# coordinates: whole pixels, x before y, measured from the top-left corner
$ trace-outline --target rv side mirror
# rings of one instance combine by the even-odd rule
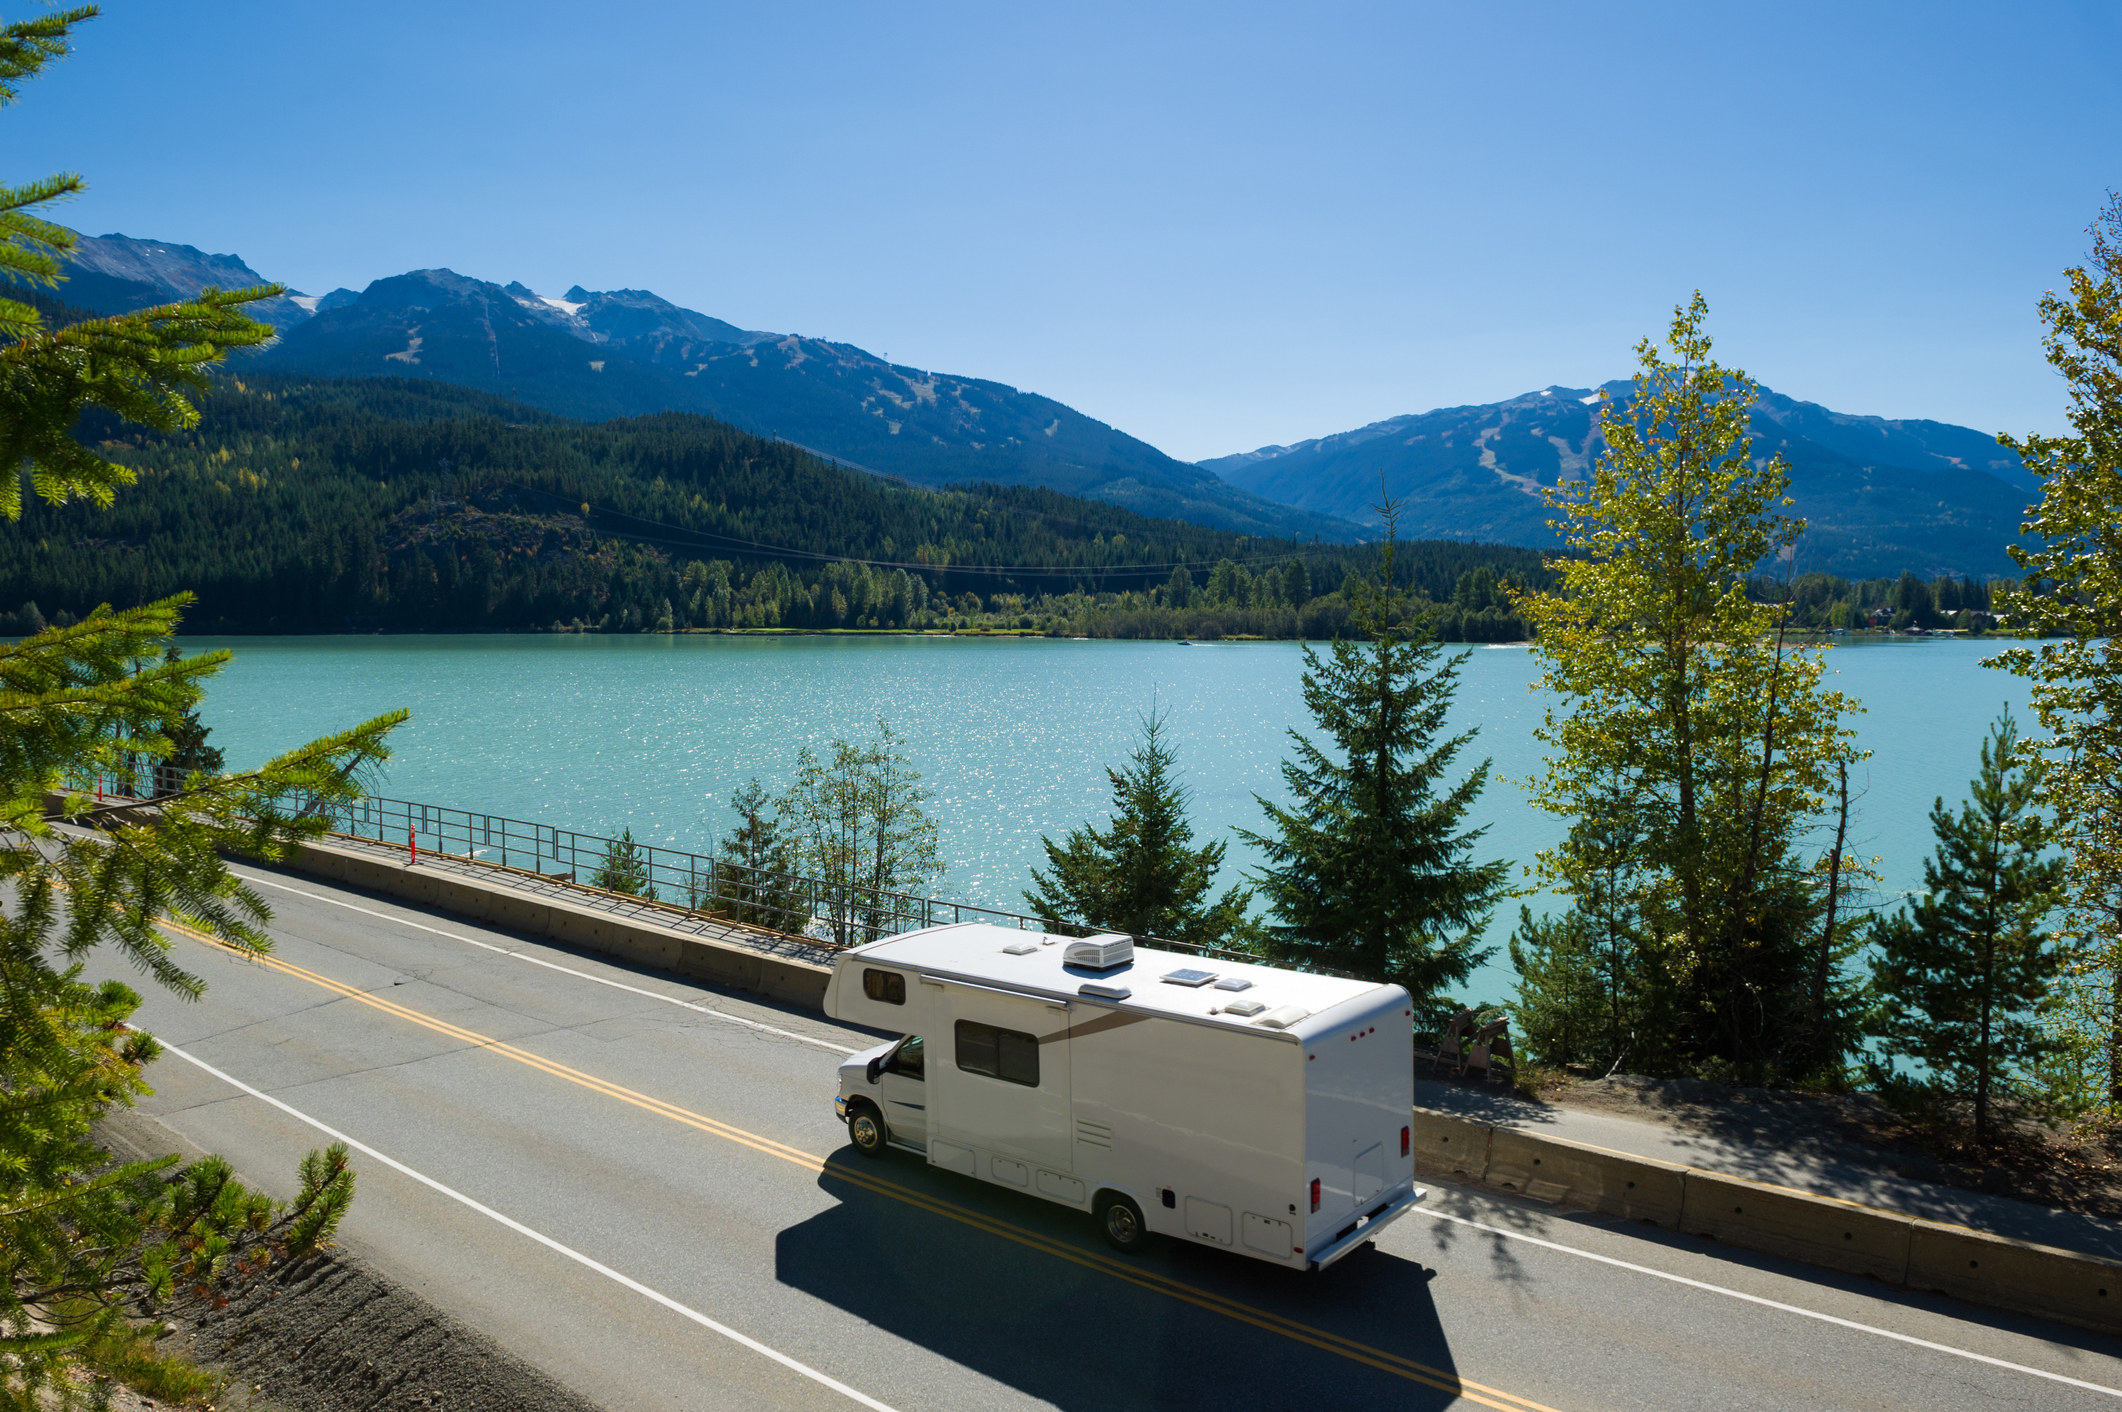
[[[880,1077],[883,1061],[883,1055],[869,1061],[867,1068],[867,1082],[873,1086],[877,1084]]]

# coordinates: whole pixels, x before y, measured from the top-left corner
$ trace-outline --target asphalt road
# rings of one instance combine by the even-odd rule
[[[269,1189],[288,1194],[298,1158],[334,1130],[358,1143],[359,1195],[341,1235],[349,1248],[608,1408],[1417,1408],[2122,1408],[2122,1341],[1446,1185],[1378,1242],[1323,1274],[1299,1275],[1205,1248],[1170,1246],[1134,1260],[1109,1253],[1081,1215],[927,1167],[903,1153],[873,1164],[855,1155],[830,1110],[837,1061],[869,1038],[826,1021],[295,876],[246,868],[276,908],[274,957],[259,963],[180,936],[177,956],[210,985],[196,1004],[149,988],[138,1022],[178,1050],[158,1062],[143,1109]]]

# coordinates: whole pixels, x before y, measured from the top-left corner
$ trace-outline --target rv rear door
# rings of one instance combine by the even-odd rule
[[[933,1133],[942,1140],[969,1148],[1013,1154],[1056,1173],[1070,1171],[1072,1126],[1068,1040],[1069,1007],[1063,1002],[924,978],[923,985],[940,987],[940,1003],[931,1008],[938,1018],[927,1038],[927,1078]]]

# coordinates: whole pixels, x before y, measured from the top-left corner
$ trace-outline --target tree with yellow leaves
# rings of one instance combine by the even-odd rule
[[[2073,993],[2084,1036],[2106,1054],[2106,1109],[2122,1116],[2122,656],[2115,645],[2122,634],[2122,195],[2115,195],[2094,225],[2092,259],[2067,271],[2068,295],[2046,294],[2039,304],[2048,359],[2069,385],[2071,436],[2000,437],[2042,481],[2042,497],[2023,527],[2025,542],[2010,551],[2026,573],[2021,586],[2002,594],[1997,607],[2013,629],[2053,641],[2011,649],[1990,661],[2032,681],[2033,706],[2046,737],[2028,741],[2028,754],[2042,766],[2043,791],[2067,858],[2065,931],[2081,957]]]
[[[1586,480],[1564,481],[1549,492],[1553,523],[1571,552],[1557,559],[1554,590],[1515,595],[1520,612],[1536,627],[1535,653],[1552,703],[1536,733],[1551,754],[1531,789],[1535,805],[1573,821],[1570,837],[1538,858],[1542,878],[1577,901],[1610,882],[1606,843],[1618,833],[1631,839],[1630,898],[1603,900],[1642,928],[1632,945],[1670,990],[1648,1009],[1665,1016],[1665,1032],[1637,1037],[1640,1063],[1784,1080],[1838,1067],[1854,1033],[1854,1006],[1839,961],[1847,946],[1825,922],[1815,871],[1802,856],[1807,834],[1825,812],[1838,767],[1855,757],[1848,699],[1825,686],[1820,652],[1791,644],[1784,607],[1755,600],[1747,586],[1762,566],[1788,560],[1805,526],[1784,513],[1788,475],[1781,458],[1755,459],[1748,430],[1756,389],[1743,373],[1713,362],[1703,298],[1675,310],[1665,350],[1649,339],[1638,345],[1639,375],[1624,396],[1600,395],[1604,450]]]

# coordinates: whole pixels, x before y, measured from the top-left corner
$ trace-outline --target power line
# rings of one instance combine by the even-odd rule
[[[513,482],[499,483],[508,489],[588,507],[593,515],[630,521],[657,529],[721,542],[721,546],[748,549],[772,556],[823,562],[837,562],[929,573],[954,573],[978,575],[1035,575],[1076,577],[1118,573],[1140,573],[1214,567],[1222,559],[1091,565],[1020,565],[944,563],[882,560],[822,552],[774,544],[716,531],[675,525]],[[680,548],[710,548],[715,547],[639,533],[627,533],[626,538]],[[1277,562],[1297,555],[1282,553],[1229,559],[1234,563],[1248,565]],[[1324,545],[1298,545],[1297,552],[1328,553]]]

